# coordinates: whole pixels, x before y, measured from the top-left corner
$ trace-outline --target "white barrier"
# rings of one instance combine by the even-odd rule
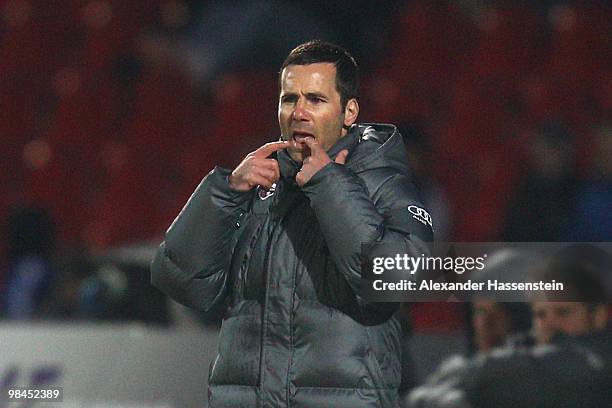
[[[12,407],[18,405],[5,402],[6,389],[12,387],[63,388],[63,404],[39,403],[34,406],[90,407],[141,408],[145,407],[168,408],[192,408],[206,406],[207,375],[209,365],[216,354],[218,332],[214,330],[207,331],[203,329],[184,331],[157,328],[136,324],[53,324],[43,323],[21,324],[7,322],[0,324],[0,387],[4,395],[0,398],[0,407]]]

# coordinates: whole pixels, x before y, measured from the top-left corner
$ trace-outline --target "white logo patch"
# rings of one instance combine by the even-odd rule
[[[260,186],[258,186],[258,195],[259,197],[262,201],[267,199],[273,195],[274,195],[276,188],[276,183],[273,183],[270,189],[265,189]]]
[[[433,228],[432,222],[432,218],[429,213],[425,210],[419,207],[414,205],[411,205],[407,208],[409,212],[413,214],[413,218],[426,225],[428,225]]]

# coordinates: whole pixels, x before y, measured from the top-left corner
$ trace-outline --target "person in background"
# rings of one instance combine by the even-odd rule
[[[22,207],[14,211],[9,220],[8,227],[8,270],[3,304],[5,317],[12,319],[29,319],[40,317],[44,312],[45,305],[53,289],[55,278],[55,272],[53,255],[54,251],[55,231],[54,224],[48,212],[42,208],[34,207]]]
[[[510,407],[517,408],[540,407],[600,407],[609,405],[609,391],[612,386],[612,334],[607,319],[607,305],[610,299],[609,284],[606,280],[610,275],[610,256],[602,250],[586,245],[575,245],[561,251],[544,270],[537,270],[533,277],[540,279],[549,279],[553,278],[564,283],[566,291],[560,295],[556,293],[544,293],[549,299],[536,298],[531,304],[533,312],[533,335],[538,342],[533,346],[499,348],[466,361],[462,361],[437,372],[428,379],[427,383],[413,391],[406,400],[406,406],[412,408],[453,408]]]
[[[528,143],[527,161],[519,188],[508,208],[502,240],[513,242],[554,241],[563,241],[568,235],[574,215],[572,209],[576,194],[577,176],[575,149],[575,136],[561,122],[551,121],[540,126]]]
[[[572,226],[568,241],[589,242],[612,242],[612,213],[611,209],[612,195],[612,123],[603,123],[595,129],[591,169],[584,183],[581,184],[578,190],[572,215]]]

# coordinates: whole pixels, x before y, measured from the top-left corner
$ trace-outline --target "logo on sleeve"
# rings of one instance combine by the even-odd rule
[[[426,225],[428,225],[433,228],[432,222],[432,218],[428,212],[422,208],[419,207],[414,205],[410,205],[407,209],[412,215],[413,213],[413,218]]]

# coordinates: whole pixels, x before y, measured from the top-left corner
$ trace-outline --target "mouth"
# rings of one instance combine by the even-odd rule
[[[292,138],[295,142],[300,143],[304,143],[304,140],[308,137],[315,138],[313,134],[305,131],[304,131],[297,130],[292,132]]]

